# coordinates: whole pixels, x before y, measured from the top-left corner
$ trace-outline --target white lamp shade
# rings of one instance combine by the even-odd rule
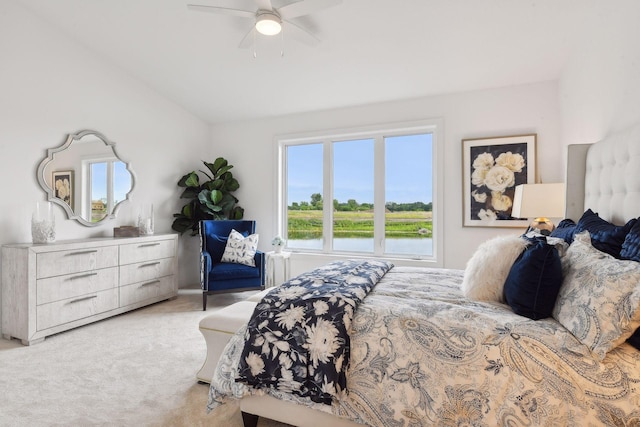
[[[556,218],[563,218],[565,215],[565,183],[552,183],[550,184],[524,184],[516,186],[511,216],[517,218],[535,218],[539,217]]]

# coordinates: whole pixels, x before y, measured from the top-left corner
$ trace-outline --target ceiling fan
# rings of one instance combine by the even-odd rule
[[[246,48],[251,45],[255,32],[268,36],[279,34],[282,30],[283,23],[289,25],[292,30],[298,33],[299,39],[305,43],[313,46],[317,45],[320,41],[312,32],[302,26],[291,21],[293,19],[303,16],[340,4],[343,0],[305,0],[294,2],[278,8],[272,6],[271,0],[255,0],[258,8],[254,11],[220,6],[188,4],[187,6],[190,10],[249,18],[254,20],[254,25],[241,41],[239,45],[240,48]]]

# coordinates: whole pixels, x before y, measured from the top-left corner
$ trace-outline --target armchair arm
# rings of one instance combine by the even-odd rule
[[[201,288],[204,290],[208,290],[208,278],[212,268],[212,260],[211,255],[207,252],[201,252],[200,256],[201,262],[201,272],[200,270],[201,278]]]
[[[256,251],[256,253],[254,257],[255,264],[260,270],[260,283],[262,287],[264,287],[265,279],[265,257],[264,253],[260,251]]]

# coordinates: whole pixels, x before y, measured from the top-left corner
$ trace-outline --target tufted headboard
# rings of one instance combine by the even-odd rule
[[[577,221],[585,210],[589,208],[598,213],[600,217],[616,224],[623,224],[630,219],[640,216],[640,123],[622,132],[617,133],[593,144],[578,144],[568,146],[566,217]]]

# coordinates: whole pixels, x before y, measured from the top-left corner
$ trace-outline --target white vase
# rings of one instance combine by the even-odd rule
[[[281,253],[282,249],[282,246],[281,245],[278,245],[274,246],[274,249],[275,253]]]
[[[150,207],[142,208],[139,214],[138,219],[138,226],[140,235],[150,235],[154,234],[154,213],[153,204],[151,204]]]
[[[55,242],[56,235],[55,234],[55,217],[53,211],[53,205],[49,202],[37,202],[36,207],[32,215],[31,224],[32,242],[38,244]]]

